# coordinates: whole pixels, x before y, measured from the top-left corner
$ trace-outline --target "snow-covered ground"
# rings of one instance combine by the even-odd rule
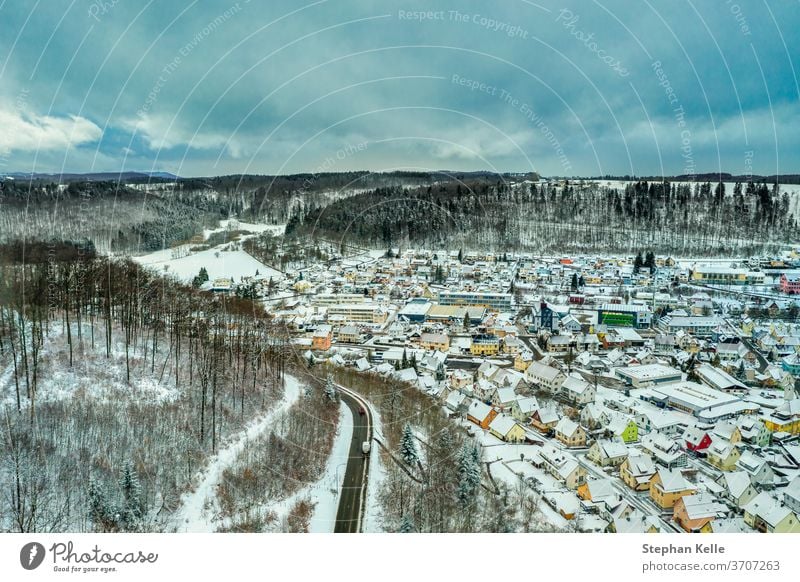
[[[373,451],[370,455],[368,480],[362,529],[363,533],[376,533],[383,532],[381,506],[379,498],[379,494],[386,476],[386,469],[381,458],[380,448],[373,443]],[[373,435],[385,443],[385,439],[380,415],[374,406],[368,402],[373,422]]]
[[[182,496],[180,507],[172,517],[172,527],[179,532],[215,532],[221,523],[218,518],[218,509],[216,499],[216,489],[223,472],[236,458],[246,444],[271,427],[275,418],[290,408],[298,399],[300,392],[300,383],[295,377],[287,375],[285,379],[285,390],[283,398],[276,406],[260,418],[256,419],[236,435],[210,460],[208,466],[197,476],[198,484],[193,491]]]
[[[160,250],[146,255],[136,257],[133,259],[145,266],[160,270],[167,275],[175,276],[183,282],[190,283],[203,267],[207,270],[210,280],[222,277],[228,277],[238,281],[243,277],[256,275],[278,279],[282,277],[281,273],[265,265],[243,250],[223,250],[224,244],[217,247],[202,251],[176,257],[173,249]]]
[[[278,523],[282,523],[294,505],[299,501],[305,499],[314,504],[313,514],[310,520],[309,533],[332,533],[334,530],[342,483],[344,479],[353,427],[353,419],[351,410],[342,402],[340,406],[340,414],[339,423],[332,450],[327,462],[323,475],[320,479],[301,488],[287,498],[274,503],[266,503],[260,508],[267,512],[274,512],[277,517]]]
[[[249,223],[239,221],[235,219],[228,219],[219,221],[219,227],[212,229],[205,229],[203,235],[204,239],[207,240],[211,234],[221,232],[228,230],[237,230],[246,231],[257,234],[265,232],[270,232],[277,236],[285,234],[285,224],[276,225]]]
[[[124,341],[112,340],[110,357],[106,358],[98,340],[93,356],[83,356],[77,340],[77,323],[71,323],[74,346],[74,365],[69,367],[68,347],[63,337],[67,331],[61,320],[51,323],[41,348],[40,370],[37,380],[36,399],[38,403],[59,401],[79,396],[89,397],[96,401],[132,401],[155,404],[172,402],[180,397],[180,391],[176,389],[170,378],[164,381],[158,381],[159,371],[148,375],[147,370],[132,375],[130,384],[127,380]],[[16,406],[16,393],[13,378],[14,367],[12,362],[0,374],[0,405]],[[89,339],[91,331],[89,323],[83,323],[84,348],[90,355]],[[136,361],[141,359],[130,347],[130,360]],[[24,374],[18,362],[21,384],[24,393]],[[22,407],[28,407],[29,401],[23,398]]]

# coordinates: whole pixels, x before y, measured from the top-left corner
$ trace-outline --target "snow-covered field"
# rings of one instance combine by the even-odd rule
[[[203,234],[205,241],[214,233],[223,232],[227,230],[240,230],[258,234],[265,232],[270,232],[276,236],[283,235],[285,231],[285,224],[276,225],[249,223],[239,221],[235,219],[227,219],[219,221],[219,227],[212,229],[205,229]]]
[[[198,476],[198,485],[193,491],[184,495],[181,499],[181,505],[172,518],[173,529],[179,532],[215,532],[222,523],[218,518],[218,510],[216,502],[216,488],[219,483],[224,470],[232,463],[247,444],[273,425],[273,420],[280,414],[288,410],[298,399],[300,392],[300,382],[292,376],[286,375],[285,380],[285,393],[281,401],[268,413],[252,422],[226,445],[210,460],[208,465]]]
[[[237,281],[246,276],[255,276],[256,272],[263,277],[282,278],[281,273],[263,264],[243,250],[223,250],[219,247],[189,254],[176,258],[172,249],[162,250],[134,258],[138,262],[145,266],[160,270],[167,275],[175,276],[183,282],[190,283],[203,267],[207,270],[210,280],[222,277],[229,277]]]

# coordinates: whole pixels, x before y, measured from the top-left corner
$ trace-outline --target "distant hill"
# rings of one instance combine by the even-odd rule
[[[4,174],[5,178],[10,178],[14,180],[35,181],[47,181],[64,183],[75,182],[98,181],[125,182],[133,182],[153,180],[163,180],[172,181],[181,179],[177,175],[166,172],[143,172],[132,171],[128,172],[79,173],[66,173],[62,174],[50,173],[15,172]]]

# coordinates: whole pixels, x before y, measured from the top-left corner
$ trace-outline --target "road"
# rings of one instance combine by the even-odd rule
[[[349,451],[336,518],[334,533],[357,533],[361,532],[368,479],[369,461],[369,456],[362,453],[362,443],[366,441],[372,443],[373,425],[370,409],[366,402],[359,396],[339,385],[339,393],[343,401],[351,411],[354,424]],[[366,411],[363,416],[359,413],[362,408]],[[371,454],[377,454],[373,447]]]

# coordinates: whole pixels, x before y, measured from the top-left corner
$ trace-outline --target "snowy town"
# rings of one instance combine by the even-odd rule
[[[800,400],[796,392],[800,375],[800,326],[797,322],[800,287],[800,251],[791,247],[778,255],[740,260],[685,260],[645,253],[616,257],[547,257],[522,254],[392,248],[381,252],[315,241],[324,259],[281,268],[260,263],[241,249],[241,240],[199,259],[174,253],[164,270],[202,271],[196,284],[220,294],[252,293],[292,332],[291,345],[311,365],[327,365],[396,379],[430,397],[432,405],[479,446],[486,479],[529,488],[542,500],[541,509],[556,531],[613,532],[800,532]],[[222,226],[237,233],[256,226],[235,223]]]

